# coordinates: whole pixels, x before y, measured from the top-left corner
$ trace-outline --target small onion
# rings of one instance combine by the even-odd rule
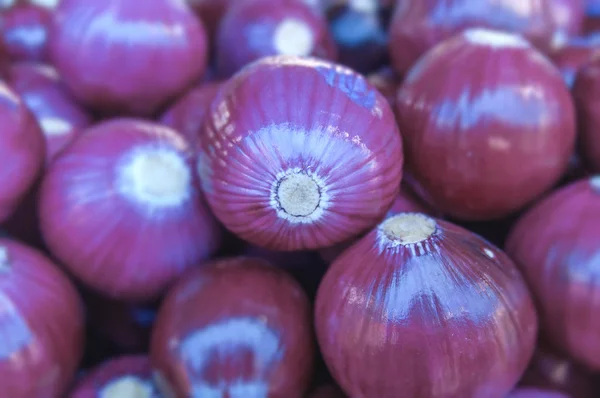
[[[577,107],[580,150],[584,162],[592,172],[600,172],[600,114],[598,105],[600,102],[600,53],[591,60],[591,61],[581,68],[577,76],[572,90],[575,103]]]
[[[504,398],[517,382],[533,353],[537,330],[535,309],[524,281],[514,264],[503,252],[476,235],[450,223],[432,218],[420,213],[402,213],[388,219],[338,257],[330,267],[319,288],[316,301],[316,328],[319,345],[332,375],[348,395],[354,398],[440,397],[471,397]]]
[[[507,251],[520,266],[539,305],[541,329],[552,344],[575,359],[595,370],[600,370],[600,322],[596,315],[600,310],[600,296],[596,293],[600,287],[598,262],[600,258],[600,177],[596,176],[573,183],[557,191],[534,206],[516,224],[507,242]]]
[[[417,191],[421,193],[445,214],[462,220],[479,221],[502,218],[522,208],[557,183],[566,169],[575,145],[575,112],[570,93],[557,70],[545,57],[517,35],[486,29],[469,29],[440,44],[421,59],[409,73],[398,93],[397,102],[397,114],[406,147],[407,171],[418,182]]]
[[[562,393],[549,390],[536,389],[532,388],[518,388],[509,394],[506,398],[573,398],[572,396],[566,395]]]
[[[85,131],[78,139],[65,149],[50,166],[44,178],[40,191],[40,221],[42,234],[51,252],[66,265],[71,272],[88,286],[109,297],[132,300],[146,300],[156,297],[183,271],[209,256],[217,247],[218,229],[203,202],[193,174],[193,157],[187,142],[171,128],[145,121],[132,119],[118,119],[102,123]]]
[[[265,58],[246,68],[223,86],[213,103],[202,133],[199,170],[204,192],[215,214],[227,228],[249,242],[273,250],[294,250],[313,249],[331,246],[355,236],[377,223],[391,205],[398,192],[402,174],[402,141],[387,101],[361,76],[344,67],[316,59],[280,56]]]
[[[25,2],[24,4],[19,4],[3,12],[0,16],[0,36],[8,53],[8,57],[13,61],[25,61],[42,62],[47,60],[48,56],[48,43],[49,29],[52,17],[50,9]]]
[[[52,262],[39,252],[15,241],[0,238],[0,299],[2,311],[0,318],[0,335],[2,339],[0,346],[0,380],[2,397],[19,398],[61,397],[69,386],[82,356],[84,335],[84,316],[81,302],[74,287]]]
[[[207,40],[204,28],[183,0],[153,0],[142,8],[137,1],[123,0],[62,0],[56,9],[51,31],[50,54],[53,63],[69,88],[78,100],[98,111],[121,114],[150,115],[201,78],[207,63]]]
[[[310,305],[304,293],[294,280],[285,273],[262,260],[247,257],[220,260],[191,271],[170,291],[161,306],[152,338],[151,356],[154,366],[158,369],[157,379],[178,397],[272,397],[301,398],[308,387],[312,370],[313,348]]]
[[[564,80],[568,87],[572,88],[578,71],[589,62],[600,52],[600,35],[586,37],[579,37],[571,40],[565,45],[550,53],[550,57],[555,66],[560,70]]]

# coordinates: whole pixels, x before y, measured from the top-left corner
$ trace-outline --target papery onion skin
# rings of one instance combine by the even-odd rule
[[[572,88],[578,71],[600,53],[600,36],[593,36],[589,37],[579,37],[571,40],[565,45],[550,53],[550,57],[555,66],[560,70],[564,80],[568,87]]]
[[[593,173],[600,172],[600,131],[598,128],[600,125],[600,118],[597,105],[600,100],[600,53],[579,70],[572,90],[574,99],[577,109],[577,115],[579,138],[579,148],[584,162]]]
[[[486,29],[469,29],[440,44],[421,59],[405,79],[397,97],[397,116],[404,139],[407,171],[417,183],[417,192],[421,193],[445,214],[464,221],[484,221],[503,218],[521,209],[556,184],[566,169],[575,145],[575,112],[570,93],[557,70],[545,57],[517,35]]]
[[[0,334],[2,338],[0,349],[0,381],[3,396],[13,398],[53,398],[63,396],[70,384],[82,356],[84,340],[84,317],[82,304],[73,285],[59,270],[57,266],[39,252],[15,241],[0,238],[0,298],[2,309],[0,320]]]
[[[251,1],[238,1],[228,9],[219,27],[216,50],[216,62],[218,75],[225,78],[231,76],[246,65],[263,57],[278,55],[309,56],[333,60],[337,59],[337,50],[334,42],[328,31],[326,20],[307,5],[299,1],[288,1],[255,0]]]
[[[523,278],[507,255],[475,234],[447,222],[433,219],[420,213],[402,213],[388,219],[338,257],[330,267],[320,286],[316,302],[316,328],[319,345],[332,375],[346,393],[353,398],[395,398],[399,397],[424,398],[503,398],[512,389],[525,369],[533,351],[537,332],[536,312]],[[393,231],[405,233],[400,241],[391,237]]]
[[[50,54],[52,62],[60,73],[68,87],[79,101],[100,112],[123,115],[149,116],[201,78],[207,64],[207,41],[205,29],[183,0],[154,0],[147,7],[140,7],[138,3],[127,0],[62,0],[56,9],[51,29]]]
[[[51,11],[44,7],[28,3],[23,3],[12,7],[5,11],[0,16],[0,34],[9,57],[13,62],[18,61],[25,61],[42,62],[47,60],[48,56],[48,42],[49,28],[51,21]]]
[[[279,56],[265,58],[246,68],[223,86],[213,103],[202,133],[199,169],[203,190],[214,213],[227,228],[250,243],[273,250],[305,250],[330,246],[355,236],[377,223],[389,208],[397,195],[402,175],[402,141],[387,101],[361,76],[344,67],[315,59]],[[292,186],[297,182],[305,185],[295,192]]]
[[[153,380],[153,371],[149,357],[145,355],[129,355],[115,358],[106,361],[95,367],[80,380],[69,395],[70,398],[163,398]],[[133,383],[139,383],[140,390],[131,390]],[[134,396],[126,395],[128,393],[139,394]]]
[[[271,398],[301,398],[308,388],[312,370],[314,347],[310,305],[303,291],[290,276],[262,260],[248,257],[238,257],[219,260],[189,272],[168,294],[160,308],[152,339],[151,356],[159,378],[171,386],[176,396],[201,397],[229,392],[230,396],[257,396]]]
[[[0,168],[0,222],[5,221],[19,205],[19,201],[25,196],[36,180],[43,166],[46,148],[43,135],[34,117],[20,97],[2,81],[0,82],[0,157],[4,166]]]
[[[519,388],[509,394],[506,398],[573,398],[569,396],[559,392],[549,390],[545,390],[529,388]]]
[[[87,130],[61,153],[50,166],[44,177],[40,191],[40,227],[49,250],[79,279],[86,285],[108,297],[126,300],[143,301],[155,298],[186,269],[209,257],[217,248],[220,234],[217,225],[204,204],[193,171],[194,156],[188,143],[176,131],[164,126],[138,119],[115,119],[95,126]]]
[[[537,204],[520,219],[512,231],[506,245],[507,251],[520,267],[525,276],[538,303],[539,308],[541,330],[553,345],[579,362],[595,370],[600,369],[600,323],[594,315],[600,311],[600,300],[596,292],[600,287],[598,283],[598,259],[600,255],[600,230],[598,226],[600,219],[600,182],[598,177],[591,177],[573,183],[557,191]]]

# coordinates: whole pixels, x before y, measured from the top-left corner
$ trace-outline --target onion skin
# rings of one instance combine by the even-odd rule
[[[59,271],[57,266],[39,252],[15,241],[0,238],[3,261],[0,279],[0,297],[2,301],[3,313],[0,322],[0,333],[3,337],[0,353],[0,381],[3,396],[14,398],[53,398],[63,396],[70,384],[82,356],[84,336],[83,307],[75,289],[68,279]]]
[[[314,345],[311,326],[311,310],[307,298],[295,281],[284,272],[259,259],[246,257],[219,260],[189,272],[168,294],[160,308],[152,339],[151,357],[160,379],[166,380],[178,397],[201,397],[220,392],[234,394],[234,386],[238,384],[238,392],[235,396],[241,396],[241,387],[250,396],[274,398],[300,398],[307,391],[312,370]]]
[[[556,69],[549,61],[519,36],[485,29],[469,29],[439,45],[420,60],[406,78],[397,95],[397,114],[406,149],[407,172],[417,182],[415,190],[445,214],[464,221],[484,221],[503,218],[521,209],[556,184],[566,170],[575,145],[575,112],[570,93]]]
[[[281,56],[265,58],[246,68],[225,84],[213,102],[201,136],[200,163],[198,167],[204,192],[215,215],[230,230],[250,243],[276,251],[308,250],[331,246],[357,235],[376,224],[389,208],[397,195],[402,175],[402,141],[387,101],[359,75],[344,67],[315,59]],[[283,181],[303,177],[320,190],[309,201],[301,195],[283,198]],[[284,206],[285,201],[297,201],[297,205],[312,204],[309,210],[300,212]],[[274,100],[281,97],[287,101]]]
[[[562,41],[566,41],[570,37],[576,37],[582,33],[586,6],[586,0],[550,0],[549,4],[554,23],[555,30],[554,37],[554,44],[558,43],[560,45]]]
[[[105,397],[101,394],[104,388],[112,382],[119,381],[122,377],[134,378],[148,386],[150,395],[143,398],[161,398],[162,396],[154,384],[152,376],[152,367],[149,357],[145,355],[131,355],[110,359],[99,365],[84,376],[69,395],[69,398],[90,398]],[[125,396],[121,395],[122,398],[128,398]],[[119,397],[116,394],[114,398]]]
[[[424,240],[406,243],[392,239],[386,230],[391,223],[404,219],[404,232],[421,224],[409,220],[426,220],[429,226],[432,219],[419,213],[403,213],[386,220],[336,259],[322,281],[317,295],[315,315],[318,342],[332,375],[345,392],[353,398],[381,397],[443,398],[504,398],[517,382],[533,353],[537,330],[536,313],[524,281],[512,261],[501,251],[473,233],[445,221],[435,220],[435,232]]]
[[[595,57],[578,72],[573,89],[573,96],[577,109],[579,137],[579,149],[584,162],[592,173],[600,172],[600,132],[597,127],[600,126],[600,117],[598,114],[598,103],[600,100],[600,77],[597,75],[600,70],[600,55]]]
[[[5,167],[0,167],[0,222],[5,221],[14,212],[20,201],[27,193],[34,183],[42,168],[46,150],[43,135],[34,117],[20,97],[7,86],[4,82],[0,81],[0,158]]]
[[[558,392],[553,391],[536,389],[528,388],[519,388],[508,395],[507,398],[573,398],[569,396]]]
[[[600,231],[597,226],[600,219],[600,191],[598,177],[592,177],[571,184],[557,191],[534,206],[518,221],[511,233],[506,245],[507,251],[520,266],[538,303],[541,329],[551,344],[594,371],[600,369],[600,342],[597,337],[600,333],[600,323],[591,315],[600,310],[600,300],[595,292],[599,288],[596,276],[597,262],[600,251],[598,244],[600,237]]]
[[[574,39],[568,42],[565,46],[561,47],[550,54],[551,60],[560,71],[567,86],[572,88],[578,71],[600,53],[600,36],[586,37]]]
[[[51,60],[76,98],[84,104],[99,112],[122,115],[149,116],[201,78],[207,64],[207,41],[205,29],[183,0],[153,0],[151,6],[143,7],[128,0],[62,0],[55,11],[51,30],[50,51]]]
[[[49,9],[34,4],[24,3],[12,7],[2,13],[0,17],[0,34],[9,58],[14,62],[21,61],[42,62],[47,61],[48,55],[48,41],[49,29],[52,17]]]
[[[151,300],[161,293],[186,269],[209,257],[217,248],[220,234],[217,226],[204,204],[193,174],[194,157],[188,144],[178,133],[167,127],[137,119],[116,119],[95,126],[87,130],[51,164],[42,182],[39,207],[41,231],[50,251],[85,285],[110,298],[137,301]],[[162,180],[159,173],[168,173],[175,185],[151,185],[147,188],[137,188],[138,184],[148,184],[154,173],[148,167],[161,167],[155,180]],[[160,189],[176,189],[177,193],[153,194]],[[147,164],[162,155],[161,162]],[[165,171],[167,160],[174,163]]]

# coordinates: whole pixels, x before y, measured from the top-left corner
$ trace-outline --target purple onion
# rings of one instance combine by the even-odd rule
[[[558,45],[566,41],[571,37],[575,37],[581,34],[583,30],[583,25],[587,0],[549,0],[549,4],[554,23],[554,37],[553,44]]]
[[[572,90],[577,108],[579,136],[579,147],[582,159],[592,172],[600,172],[600,115],[599,111],[600,91],[600,52],[590,60],[586,65],[582,67],[578,73]]]
[[[518,388],[509,394],[506,398],[573,398],[570,396],[562,393],[549,390],[536,389],[532,388]]]
[[[0,36],[3,42],[9,58],[13,61],[24,61],[43,62],[47,60],[48,56],[48,42],[49,30],[52,18],[51,12],[48,8],[25,2],[8,9],[0,15]]]

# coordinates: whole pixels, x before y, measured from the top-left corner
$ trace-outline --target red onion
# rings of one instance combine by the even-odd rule
[[[51,12],[47,8],[31,4],[24,3],[14,6],[3,12],[0,18],[0,35],[10,58],[14,61],[34,61],[38,62],[47,60],[48,32],[51,21]]]
[[[519,388],[509,394],[506,398],[573,398],[569,396],[558,392],[548,390],[544,390],[529,388]]]
[[[335,386],[331,385],[328,385],[321,387],[314,392],[313,393],[310,397],[311,398],[346,398],[346,396]]]
[[[152,379],[152,367],[149,358],[144,355],[139,355],[135,356],[124,356],[106,361],[98,366],[80,380],[74,390],[70,393],[69,398],[160,398],[162,397]]]
[[[578,114],[578,122],[580,149],[581,154],[584,162],[592,172],[600,172],[600,131],[598,130],[600,125],[600,115],[598,111],[598,104],[600,100],[600,53],[579,70],[572,90]]]
[[[45,153],[44,138],[35,119],[21,98],[0,80],[0,158],[4,166],[0,167],[0,222],[5,221],[12,213],[34,183],[43,166]]]
[[[600,311],[600,297],[596,292],[599,288],[598,279],[596,275],[600,253],[599,241],[600,237],[600,177],[592,177],[571,184],[559,190],[536,205],[521,218],[511,233],[507,243],[507,251],[522,269],[539,304],[541,326],[544,333],[555,346],[591,368],[600,370],[600,323],[594,314]]]
[[[559,45],[570,37],[576,36],[582,33],[586,7],[585,0],[549,0],[549,4],[555,27],[555,36],[553,42]]]
[[[122,114],[150,115],[201,78],[206,66],[207,50],[206,34],[202,25],[183,0],[155,0],[143,7],[129,0],[62,0],[58,6],[55,13],[50,44],[50,54],[53,62],[69,88],[80,101],[99,111]]]
[[[447,222],[434,219],[420,213],[401,213],[386,220],[345,252],[331,265],[320,286],[316,302],[316,329],[320,347],[332,375],[348,395],[354,398],[441,397],[472,397],[503,398],[514,386],[525,369],[534,349],[537,327],[535,309],[524,281],[512,261],[500,250],[475,234]]]
[[[397,114],[406,147],[407,170],[417,182],[417,191],[422,194],[444,213],[460,219],[478,221],[502,218],[522,208],[555,184],[566,169],[574,149],[575,137],[575,113],[570,93],[558,72],[548,60],[519,36],[486,29],[470,29],[442,43],[421,59],[406,78],[397,96]]]
[[[202,144],[199,169],[204,191],[215,214],[230,230],[251,243],[273,250],[297,250],[327,247],[355,236],[375,224],[387,211],[397,194],[401,179],[403,158],[401,138],[394,121],[394,116],[386,100],[359,75],[344,67],[315,59],[280,56],[266,58],[246,68],[227,83],[214,100],[201,137]]]
[[[210,82],[193,89],[183,96],[168,109],[160,118],[160,122],[175,129],[181,133],[192,145],[196,145],[200,135],[201,127],[208,111],[209,106],[221,86],[221,83],[215,82]]]
[[[582,37],[570,40],[566,45],[559,48],[550,54],[551,59],[557,68],[561,71],[564,80],[569,87],[573,86],[578,70],[594,58],[595,54],[600,53],[600,36],[592,36],[590,37]]]
[[[222,397],[279,397],[300,398],[307,389],[312,370],[313,348],[310,305],[305,295],[295,281],[282,271],[259,259],[240,257],[220,260],[188,273],[168,294],[160,309],[152,338],[151,354],[153,363],[158,370],[157,378],[168,390],[173,389],[176,397]]]
[[[100,124],[87,130],[52,163],[45,176],[40,191],[40,220],[42,233],[51,252],[66,265],[71,272],[88,286],[109,297],[132,300],[145,300],[154,298],[185,270],[206,258],[216,249],[218,233],[213,220],[203,203],[193,175],[193,157],[187,142],[173,130],[167,127],[135,119],[118,119]]]
[[[314,56],[327,59],[335,59],[337,55],[335,44],[328,31],[326,21],[308,6],[299,1],[290,1],[255,0],[251,1],[239,1],[232,5],[225,15],[220,26],[217,41],[216,55],[217,69],[220,76],[228,77],[236,72],[244,66],[262,57],[274,55]]]
[[[58,269],[56,265],[39,252],[15,241],[0,238],[0,297],[2,312],[0,319],[0,332],[2,336],[2,343],[0,347],[0,382],[3,397],[16,398],[61,397],[69,386],[82,356],[84,333],[83,309],[76,291],[70,282]]]
[[[523,35],[545,48],[550,47],[554,38],[555,32],[554,16],[550,7],[552,0],[506,0],[502,1],[480,0],[398,0],[390,31],[390,53],[393,65],[401,75],[407,72],[420,56],[440,42],[467,28],[482,27],[509,31]]]
[[[401,81],[395,72],[389,67],[384,67],[368,75],[366,80],[376,88],[377,88],[388,101],[392,107],[395,107],[397,90],[400,87]]]
[[[213,38],[218,30],[218,27],[227,9],[234,3],[241,0],[187,0],[189,5],[202,20],[210,37]]]

